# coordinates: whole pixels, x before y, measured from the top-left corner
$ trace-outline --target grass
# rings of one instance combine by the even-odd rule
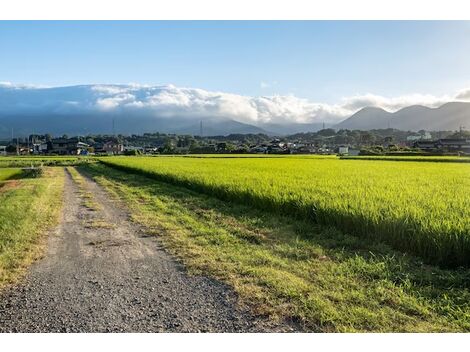
[[[34,260],[40,256],[42,247],[42,240],[46,231],[58,222],[62,202],[63,180],[63,170],[48,168],[40,178],[28,178],[17,180],[13,186],[4,188],[0,193],[0,287],[15,281],[24,273],[26,267]],[[1,168],[0,174],[5,171]]]
[[[75,167],[70,166],[66,168],[68,173],[69,173],[73,180],[77,185],[79,190],[79,194],[82,200],[82,205],[88,209],[92,211],[97,211],[101,209],[101,206],[94,199],[92,192],[89,191],[85,180],[81,174],[77,171]]]
[[[395,251],[379,241],[362,239],[328,226],[314,225],[309,221],[288,216],[276,216],[250,205],[222,201],[216,198],[140,175],[117,170],[98,164],[82,167],[114,197],[123,201],[132,214],[133,219],[159,238],[168,249],[182,260],[192,273],[213,276],[231,285],[237,292],[243,304],[250,306],[260,314],[266,314],[274,319],[291,320],[301,325],[307,330],[327,332],[355,332],[359,331],[396,332],[470,331],[470,269],[448,270],[433,266],[423,265],[418,258]]]
[[[239,158],[231,159],[209,158],[159,157],[107,157],[100,160],[107,165],[151,177],[155,179],[186,187],[230,201],[246,204],[281,215],[287,215],[313,223],[331,226],[343,231],[369,239],[379,239],[400,250],[419,255],[429,263],[449,267],[470,266],[470,196],[465,190],[470,190],[470,165],[453,163],[393,162],[358,160],[341,160],[329,157],[301,158]]]
[[[70,157],[66,156],[62,157],[58,156],[35,156],[37,157],[29,156],[22,157],[20,156],[15,156],[13,157],[0,157],[0,168],[15,167],[52,166],[65,166],[76,165],[84,163],[93,162],[94,160],[93,158],[83,157]]]
[[[1,182],[4,181],[11,179],[20,177],[22,173],[22,170],[18,168],[6,168],[4,169],[0,169],[0,185],[1,187]]]

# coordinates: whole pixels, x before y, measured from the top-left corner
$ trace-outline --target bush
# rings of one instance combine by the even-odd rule
[[[36,178],[41,177],[44,173],[44,169],[41,165],[40,167],[32,167],[23,169],[23,173],[24,177],[31,178]]]

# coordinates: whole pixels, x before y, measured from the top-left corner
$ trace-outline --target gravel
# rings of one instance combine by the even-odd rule
[[[44,258],[33,264],[22,284],[5,289],[0,296],[0,332],[258,332],[293,331],[287,324],[276,324],[264,318],[255,316],[237,305],[237,296],[230,287],[207,277],[188,275],[183,267],[162,248],[157,238],[146,236],[145,231],[129,220],[129,215],[94,182],[86,178],[87,187],[102,210],[93,211],[82,205],[79,189],[67,172],[65,178],[64,206],[61,224],[49,235],[47,251]],[[112,224],[112,228],[90,227],[94,219]]]

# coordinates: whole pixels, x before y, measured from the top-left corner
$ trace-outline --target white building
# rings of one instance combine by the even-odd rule
[[[407,141],[411,141],[426,140],[431,140],[432,138],[431,133],[426,131],[422,134],[419,134],[411,135],[407,137]]]
[[[338,149],[338,154],[343,154],[341,155],[347,154],[349,153],[349,149],[348,146],[339,146]]]

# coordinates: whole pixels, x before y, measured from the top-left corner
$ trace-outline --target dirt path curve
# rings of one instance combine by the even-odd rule
[[[21,285],[7,289],[0,297],[0,332],[186,332],[209,331],[214,332],[279,331],[285,328],[274,327],[267,322],[256,318],[236,307],[236,298],[233,292],[223,284],[205,277],[187,275],[181,265],[162,249],[156,238],[145,236],[141,229],[130,221],[125,211],[116,207],[104,191],[93,181],[86,179],[86,186],[101,210],[93,211],[84,206],[79,189],[66,171],[63,220],[57,230],[49,236],[47,253],[44,258],[34,264]]]

